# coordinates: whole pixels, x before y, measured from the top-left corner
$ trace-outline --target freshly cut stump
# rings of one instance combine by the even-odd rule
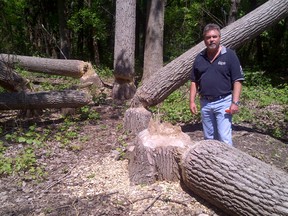
[[[130,108],[126,110],[124,118],[124,128],[128,131],[135,135],[144,130],[145,129],[147,129],[150,121],[152,117],[152,113],[143,107],[140,107],[136,108]]]
[[[181,168],[183,181],[186,186],[192,191],[224,211],[231,215],[284,215],[288,215],[288,174],[249,155],[225,144],[214,140],[199,142],[191,146],[182,156]]]
[[[131,151],[128,155],[129,159],[129,163],[128,168],[129,172],[129,176],[131,184],[151,184],[159,180],[178,181],[180,177],[179,167],[174,154],[179,152],[184,151],[191,142],[190,137],[186,134],[182,132],[180,127],[173,126],[167,123],[161,124],[152,120],[151,120],[147,129],[144,130],[138,134],[135,146],[130,147]]]

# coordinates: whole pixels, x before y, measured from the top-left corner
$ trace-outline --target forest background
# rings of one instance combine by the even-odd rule
[[[40,1],[24,0],[0,0],[1,13],[0,34],[0,49],[1,53],[52,58],[59,58],[76,59],[91,62],[96,69],[98,74],[113,77],[113,66],[116,14],[116,0],[88,0],[84,1],[78,0],[44,0]],[[246,79],[243,94],[244,105],[245,105],[245,98],[259,100],[258,105],[264,107],[274,104],[288,104],[287,100],[287,68],[288,56],[287,52],[288,44],[288,19],[287,17],[243,45],[236,50],[245,72]],[[222,28],[235,19],[239,19],[267,1],[263,0],[237,0],[233,1],[229,0],[167,0],[165,4],[163,46],[163,61],[164,65],[176,58],[202,40],[202,29],[208,23],[216,23]],[[143,72],[146,28],[147,24],[149,1],[145,0],[136,0],[135,61],[135,85],[139,85]],[[250,122],[254,120],[253,124],[267,131],[277,138],[287,138],[287,121],[288,117],[286,105],[281,111],[282,115],[280,121],[274,117],[278,111],[267,109],[264,115],[267,120],[264,124],[257,121],[251,107],[243,106],[241,114],[235,117],[235,123],[246,121]],[[176,92],[171,95],[166,102],[176,102],[171,105],[158,107],[163,113],[164,119],[174,122],[184,122],[199,121],[199,115],[192,119],[186,101],[180,103],[176,98],[181,98],[183,93]],[[175,106],[180,108],[175,110]]]
[[[88,0],[84,1],[62,0],[44,0],[40,1],[24,0],[0,0],[1,13],[0,34],[0,49],[1,53],[52,58],[59,58],[76,59],[91,62],[100,76],[113,78],[113,67],[116,15],[116,0]],[[243,45],[236,50],[245,72],[246,79],[243,90],[241,113],[234,118],[235,123],[244,122],[251,124],[258,129],[287,142],[287,128],[288,114],[287,110],[288,98],[287,76],[288,70],[288,56],[287,52],[288,44],[288,19],[287,17]],[[208,23],[216,23],[223,28],[232,20],[240,18],[266,2],[266,0],[234,0],[168,0],[165,4],[163,49],[163,61],[164,65],[171,61],[195,45],[202,41],[202,29]],[[167,98],[161,105],[156,107],[156,111],[162,113],[162,118],[173,123],[179,123],[200,122],[200,115],[192,117],[190,113],[187,101],[188,87],[184,86],[180,91],[176,91]],[[137,0],[136,9],[135,58],[135,85],[139,85],[143,72],[146,27],[148,14],[147,9],[149,1],[145,0]],[[237,4],[236,13],[231,14],[231,8],[233,3]]]
[[[95,0],[79,1],[68,0],[64,1],[48,0],[39,1],[23,0],[18,1],[14,0],[8,1],[0,0],[1,15],[0,32],[1,37],[0,46],[1,53],[54,58],[62,58],[77,59],[92,62],[96,67],[113,69],[113,58],[115,23],[115,14],[116,0]],[[236,19],[240,18],[267,1],[263,0],[243,1],[217,0],[194,1],[188,0],[168,0],[165,5],[163,54],[165,63],[169,62],[195,45],[202,41],[202,29],[208,23],[213,22],[219,24],[221,28],[227,25],[230,17],[229,13],[232,2],[239,2],[237,10]],[[287,61],[288,31],[286,18],[265,31],[254,39],[237,49],[237,53],[244,68],[249,68],[260,71],[269,71],[269,75],[274,74],[287,73]],[[145,33],[147,17],[147,0],[137,0],[136,11],[136,44],[135,51],[136,73],[141,77],[145,39]]]

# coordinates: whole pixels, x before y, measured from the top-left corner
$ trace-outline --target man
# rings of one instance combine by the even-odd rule
[[[240,96],[242,87],[242,82],[244,79],[244,75],[238,58],[234,51],[221,45],[220,44],[221,35],[219,26],[215,24],[209,24],[204,27],[203,36],[206,49],[201,52],[196,56],[192,70],[191,75],[190,100],[190,109],[193,115],[197,113],[197,108],[195,102],[195,98],[198,92],[200,96],[201,115],[204,137],[204,139],[215,139],[226,143],[232,146],[232,115],[239,111]]]

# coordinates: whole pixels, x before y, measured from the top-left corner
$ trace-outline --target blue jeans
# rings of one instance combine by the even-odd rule
[[[200,98],[201,112],[202,122],[204,137],[204,139],[213,139],[221,141],[227,143],[227,144],[232,146],[233,145],[232,140],[232,115],[224,111],[230,107],[232,100],[232,95],[229,95],[225,97],[215,101],[210,101],[204,98]]]

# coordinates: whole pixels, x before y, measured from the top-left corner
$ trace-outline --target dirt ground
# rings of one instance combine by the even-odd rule
[[[221,210],[215,208],[200,198],[190,193],[186,192],[179,182],[158,182],[152,185],[140,185],[134,186],[130,185],[127,168],[128,160],[119,160],[119,149],[123,148],[123,142],[130,144],[136,138],[128,135],[121,126],[123,122],[124,107],[116,104],[107,104],[93,107],[100,113],[100,121],[83,124],[79,123],[81,129],[79,133],[83,136],[89,136],[86,141],[78,140],[72,141],[82,148],[76,152],[62,147],[56,141],[49,143],[49,152],[38,152],[37,161],[44,167],[48,175],[43,181],[30,180],[20,175],[6,176],[0,177],[0,216],[29,215],[56,215],[128,215],[197,215],[201,216],[208,215],[225,215]],[[234,125],[233,136],[235,147],[288,173],[288,147],[287,142],[275,139],[268,135],[254,131],[249,125]],[[194,140],[202,140],[201,125],[182,125],[182,131],[188,134]],[[45,124],[55,124],[64,120],[55,118],[51,121],[53,113],[48,113],[46,118],[42,117],[41,122]],[[10,155],[22,146],[21,145],[9,146]],[[1,125],[10,123],[2,120]],[[26,124],[32,124],[29,119]],[[5,114],[1,113],[2,119]]]

